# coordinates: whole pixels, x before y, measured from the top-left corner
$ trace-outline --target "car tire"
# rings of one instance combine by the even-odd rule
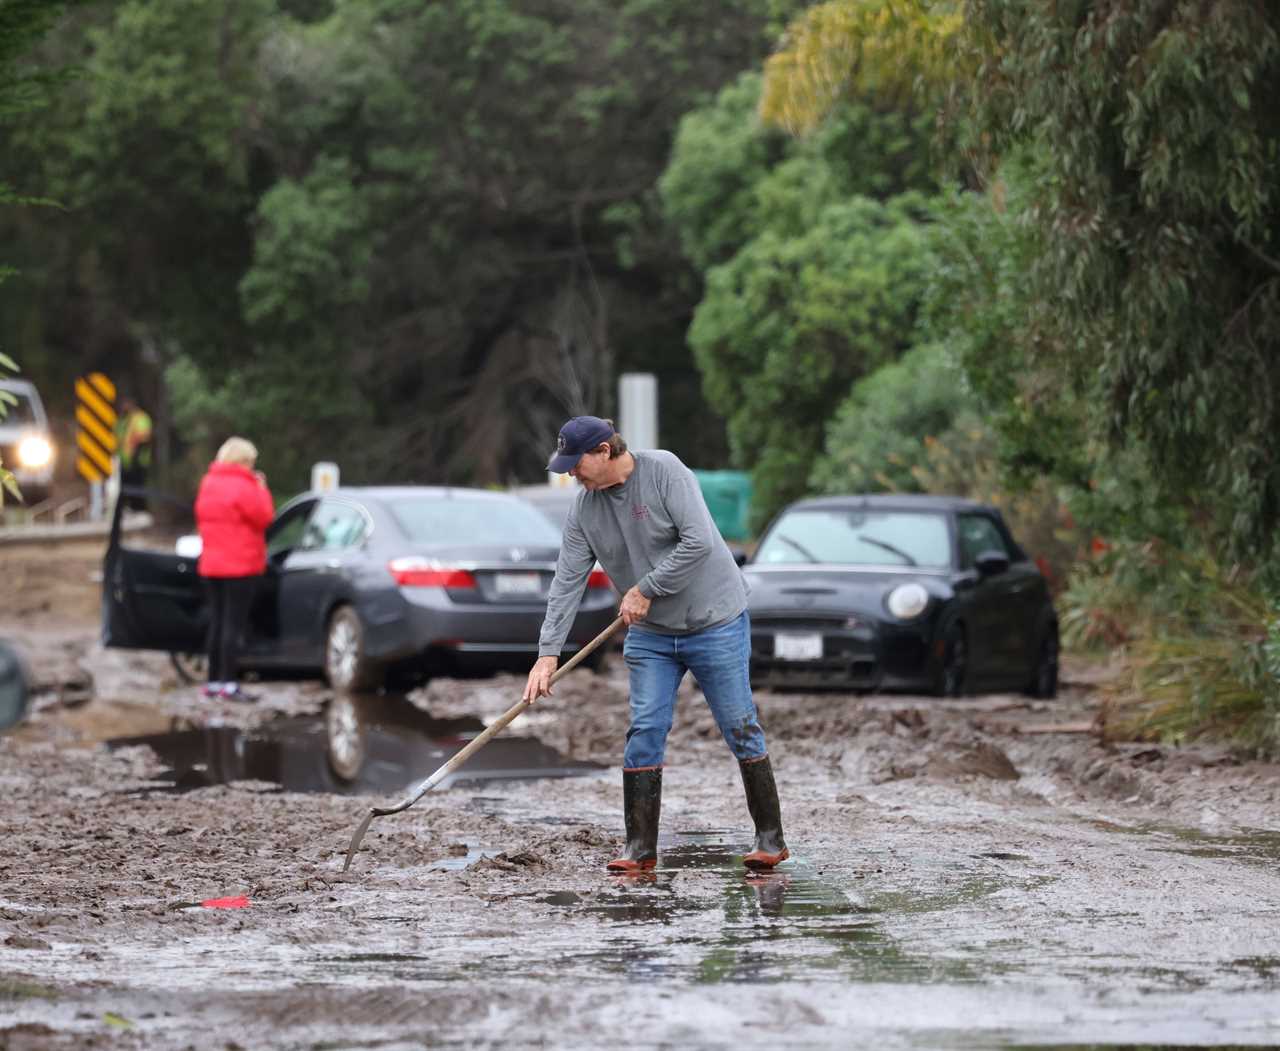
[[[199,654],[170,652],[169,656],[170,662],[175,672],[178,682],[182,685],[190,685],[203,683],[207,680],[208,672],[208,659],[206,654]]]
[[[1025,689],[1025,693],[1032,697],[1040,699],[1051,699],[1057,696],[1059,672],[1059,639],[1056,627],[1050,626],[1037,649],[1037,656],[1031,679]]]
[[[384,669],[365,654],[365,627],[352,606],[343,605],[334,610],[330,617],[326,634],[324,654],[324,668],[326,679],[335,690],[347,692],[371,691],[381,687]]]
[[[954,621],[945,631],[943,637],[943,653],[935,680],[934,694],[941,697],[962,697],[967,693],[969,681],[969,651],[967,643],[967,634],[963,625]]]

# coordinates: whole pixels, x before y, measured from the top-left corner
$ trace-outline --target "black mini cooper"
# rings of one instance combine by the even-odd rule
[[[823,496],[787,506],[769,527],[744,571],[750,586],[752,682],[757,685],[813,688],[925,690],[945,697],[986,690],[1023,690],[1036,697],[1054,697],[1058,679],[1058,621],[1045,578],[1011,535],[998,509],[954,497],[909,495]]]

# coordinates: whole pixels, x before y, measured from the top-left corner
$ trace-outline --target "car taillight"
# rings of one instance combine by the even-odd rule
[[[612,586],[609,578],[603,570],[598,569],[592,571],[589,575],[587,583],[587,588],[609,588]]]
[[[391,560],[388,564],[388,569],[398,585],[414,587],[476,588],[477,584],[474,576],[470,571],[442,564],[418,557],[404,557]]]

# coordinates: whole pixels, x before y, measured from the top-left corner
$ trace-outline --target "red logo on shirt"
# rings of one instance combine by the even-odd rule
[[[650,514],[648,506],[643,504],[633,506],[631,511],[633,519],[638,520],[647,519]]]

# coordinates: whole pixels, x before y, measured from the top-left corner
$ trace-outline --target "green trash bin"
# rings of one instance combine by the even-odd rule
[[[750,538],[749,526],[752,485],[750,477],[746,472],[731,470],[693,470],[697,479],[713,520],[725,541],[744,542]]]

